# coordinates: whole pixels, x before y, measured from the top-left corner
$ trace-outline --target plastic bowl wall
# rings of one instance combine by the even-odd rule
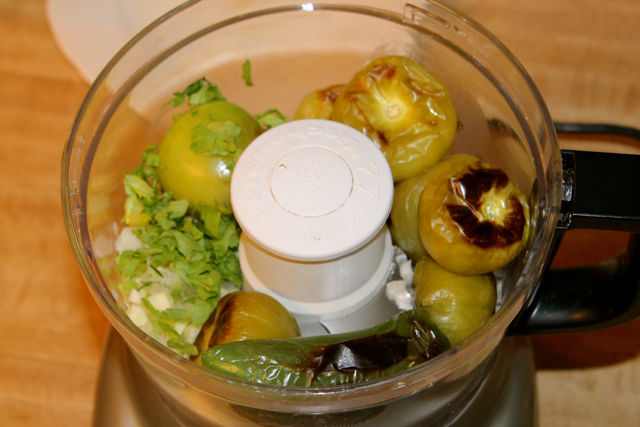
[[[530,78],[505,47],[477,23],[445,3],[357,0],[299,4],[284,0],[266,2],[250,0],[204,0],[189,2],[161,18],[133,39],[106,67],[91,88],[79,112],[65,148],[62,169],[62,194],[66,225],[80,268],[99,306],[135,354],[160,391],[168,408],[183,422],[206,426],[295,425],[444,425],[462,409],[469,394],[491,367],[491,356],[506,330],[538,282],[555,227],[560,199],[560,171],[559,152],[548,112]],[[407,55],[433,71],[449,86],[461,123],[452,152],[469,153],[503,168],[530,198],[534,228],[528,249],[498,275],[500,308],[488,323],[460,345],[415,369],[370,383],[323,389],[273,387],[236,380],[212,373],[176,355],[139,330],[119,308],[114,265],[114,241],[122,225],[124,197],[122,174],[136,168],[145,145],[159,142],[176,111],[166,104],[173,94],[203,75],[220,86],[226,98],[254,114],[275,107],[290,117],[303,96],[316,89],[348,81],[367,61],[386,54]],[[254,87],[247,87],[241,77],[241,65],[248,58],[251,62]]]

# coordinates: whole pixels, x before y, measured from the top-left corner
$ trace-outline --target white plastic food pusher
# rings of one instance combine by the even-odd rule
[[[342,124],[325,120],[301,120],[282,124],[262,134],[249,145],[236,164],[231,181],[231,202],[235,216],[243,231],[240,241],[239,256],[246,288],[266,293],[279,301],[303,324],[332,323],[366,307],[374,319],[385,308],[379,306],[386,304],[383,289],[390,270],[393,249],[390,234],[385,224],[393,202],[393,180],[390,168],[383,154],[369,138],[354,129]],[[331,328],[331,332],[341,332],[352,328],[345,325]],[[355,322],[353,329],[365,326]]]

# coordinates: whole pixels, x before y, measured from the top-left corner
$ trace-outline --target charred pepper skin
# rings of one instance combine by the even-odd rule
[[[300,387],[318,387],[344,385],[374,380],[414,367],[442,353],[450,348],[449,340],[424,314],[417,310],[403,312],[389,320],[369,329],[350,333],[331,335],[285,339],[250,340],[225,344],[210,348],[202,356],[202,364],[211,370],[240,379],[265,384]]]

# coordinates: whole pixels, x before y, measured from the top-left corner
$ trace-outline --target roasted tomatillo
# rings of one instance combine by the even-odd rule
[[[442,267],[457,274],[476,275],[491,272],[501,268],[511,261],[525,246],[529,230],[529,207],[525,196],[501,169],[483,162],[472,156],[459,154],[449,157],[429,170],[426,184],[421,196],[419,207],[419,226],[421,239],[428,253]]]
[[[293,120],[312,119],[322,119],[326,120],[330,119],[336,99],[339,95],[345,86],[344,84],[340,85],[335,85],[319,90],[313,91],[304,98],[298,107],[293,117]]]
[[[243,149],[263,131],[260,125],[251,115],[237,105],[224,101],[214,101],[193,108],[179,117],[166,134],[159,148],[159,154],[163,167],[158,170],[158,179],[165,191],[171,191],[176,199],[187,199],[193,207],[201,204],[213,207],[225,214],[231,214],[230,193],[230,181],[233,168]]]
[[[396,185],[394,189],[394,198],[392,208],[390,215],[390,230],[394,244],[400,247],[415,263],[427,254],[420,237],[418,216],[419,208],[419,203],[422,192],[426,184],[427,172],[423,172]]]
[[[413,284],[415,295],[414,304],[415,308],[423,312],[447,336],[452,346],[457,345],[483,325],[493,314],[496,302],[496,291],[495,278],[492,273],[472,276],[456,274],[442,268],[432,259],[427,255],[418,262],[415,269]]]
[[[219,345],[208,349],[202,356],[202,365],[219,373],[246,380],[266,384],[301,387],[316,387],[349,384],[381,378],[414,367],[442,353],[451,347],[447,338],[421,311],[413,310],[403,312],[391,319],[369,329],[348,333],[286,339],[256,339]]]
[[[331,119],[348,125],[362,132],[374,141],[383,152],[391,168],[394,181],[398,182],[416,175],[437,162],[445,155],[451,146],[456,133],[457,119],[449,92],[441,80],[428,70],[410,59],[400,56],[386,56],[373,61],[355,75],[342,92],[335,103]]]
[[[288,310],[272,297],[256,291],[238,291],[227,295],[220,300],[216,309],[204,325],[194,343],[198,349],[198,356],[192,356],[191,360],[199,364],[201,363],[201,356],[206,349],[221,344],[252,339],[278,339],[300,337],[300,332],[297,322]]]

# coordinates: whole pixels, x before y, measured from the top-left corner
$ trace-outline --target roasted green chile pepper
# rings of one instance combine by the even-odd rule
[[[264,384],[303,387],[317,387],[341,385],[373,380],[406,370],[439,355],[450,348],[449,340],[424,314],[417,310],[403,312],[389,320],[371,328],[356,332],[332,335],[286,339],[250,340],[219,345],[208,349],[202,356],[202,364],[211,370],[238,378]]]

